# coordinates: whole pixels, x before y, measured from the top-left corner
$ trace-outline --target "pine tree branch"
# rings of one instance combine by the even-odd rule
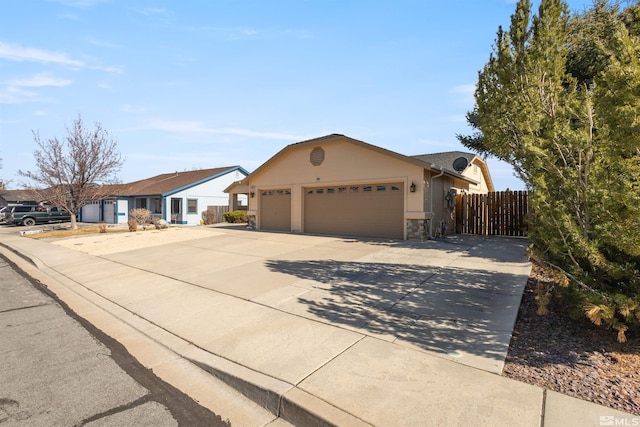
[[[554,269],[560,272],[569,278],[581,287],[586,290],[602,298],[606,302],[608,303],[610,299],[605,294],[601,293],[590,287],[570,273],[569,273],[560,267],[554,264],[547,261],[543,261],[549,266]]]

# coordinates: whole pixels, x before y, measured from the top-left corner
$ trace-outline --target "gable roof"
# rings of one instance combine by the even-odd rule
[[[237,170],[246,175],[250,174],[245,169],[239,166],[226,167],[188,171],[168,173],[137,181],[131,183],[114,185],[109,187],[109,194],[116,196],[140,196],[159,195],[166,196],[203,183]]]
[[[307,146],[315,146],[319,144],[337,141],[342,141],[353,144],[402,161],[419,166],[426,170],[431,170],[444,171],[445,175],[473,184],[477,184],[478,182],[455,171],[431,163],[420,158],[420,156],[408,156],[389,150],[374,145],[340,134],[331,134],[324,136],[290,144],[286,146],[261,165],[248,176],[241,180],[233,183],[224,190],[226,192],[231,192],[232,188],[236,188],[245,184],[261,172],[266,169],[278,159],[293,150]]]
[[[444,168],[453,171],[455,171],[453,164],[456,159],[462,157],[468,161],[468,165],[471,165],[471,163],[476,156],[475,154],[466,152],[456,151],[451,151],[447,152],[444,152],[427,154],[411,156],[421,160]]]
[[[251,173],[251,178],[257,175],[278,159],[290,151],[307,146],[314,146],[322,143],[326,143],[336,141],[342,141],[356,145],[403,161],[417,165],[430,171],[430,165],[419,159],[403,155],[365,142],[340,134],[331,134],[324,136],[290,144],[286,146]]]
[[[468,162],[467,169],[477,159],[489,191],[494,191],[494,185],[485,160],[473,153],[458,151],[450,151],[448,152],[443,152],[419,155],[411,156],[413,157],[429,163],[436,168],[443,168],[451,172],[456,174],[464,172],[464,171],[459,172],[455,171],[453,164],[455,160],[461,157],[465,158]]]
[[[28,202],[37,203],[43,201],[42,196],[36,191],[26,189],[28,190],[4,190],[0,191],[0,197],[7,203],[21,203]]]

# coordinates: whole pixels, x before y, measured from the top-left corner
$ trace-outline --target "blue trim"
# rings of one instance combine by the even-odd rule
[[[179,192],[201,184],[220,177],[235,171],[239,171],[246,175],[250,175],[245,169],[240,166],[235,167],[231,168],[212,176],[203,179],[182,187],[160,194],[164,197],[167,197]]]

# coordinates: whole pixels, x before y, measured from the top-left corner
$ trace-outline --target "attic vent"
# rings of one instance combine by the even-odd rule
[[[311,152],[310,157],[310,161],[313,166],[318,166],[322,164],[324,160],[325,156],[325,154],[324,150],[320,147],[315,147]]]

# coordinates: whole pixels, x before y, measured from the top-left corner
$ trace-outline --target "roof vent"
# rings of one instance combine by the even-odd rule
[[[318,166],[322,164],[324,160],[325,156],[325,154],[324,150],[320,147],[315,147],[311,152],[310,157],[310,161],[313,166]]]
[[[460,173],[468,166],[468,159],[464,157],[459,157],[454,160],[453,165],[454,170]]]

